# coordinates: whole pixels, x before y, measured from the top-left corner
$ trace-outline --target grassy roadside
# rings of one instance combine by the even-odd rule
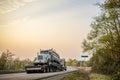
[[[62,79],[63,80],[89,80],[87,75],[84,73],[80,73],[82,72],[78,71],[74,73],[72,73]]]
[[[90,73],[85,72],[84,69],[79,69],[78,71],[70,74],[62,79],[63,80],[89,80],[89,75],[88,74]]]
[[[24,70],[0,70],[0,74],[4,74],[17,73],[21,73],[26,71]]]
[[[88,68],[79,68],[79,70],[77,72],[73,73],[70,74],[62,79],[63,80],[111,80],[110,76],[105,75],[101,74],[93,73],[91,72],[91,68],[87,67]]]
[[[90,79],[91,80],[111,80],[110,76],[104,75],[102,74],[92,73],[89,75]]]

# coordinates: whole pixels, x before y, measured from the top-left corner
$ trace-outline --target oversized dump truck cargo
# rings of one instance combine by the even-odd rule
[[[66,70],[65,61],[63,62],[60,58],[60,56],[52,49],[48,49],[50,50],[40,50],[40,51],[35,58],[33,62],[33,65],[31,66],[25,66],[25,69],[27,73],[40,72],[50,72],[61,71]]]

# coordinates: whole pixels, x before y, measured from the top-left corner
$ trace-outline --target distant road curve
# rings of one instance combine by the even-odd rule
[[[37,80],[51,77],[57,75],[64,74],[68,74],[66,73],[72,72],[77,70],[77,68],[75,67],[68,66],[67,69],[67,71],[56,72],[46,73],[37,73],[29,74],[23,73],[19,73],[5,74],[1,74],[0,76],[0,80]]]

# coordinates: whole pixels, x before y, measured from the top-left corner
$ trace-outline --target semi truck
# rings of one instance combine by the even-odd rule
[[[60,57],[56,52],[56,51],[52,49],[47,49],[49,50],[40,50],[40,52],[38,52],[36,57],[35,58],[33,62],[33,65],[29,66],[25,66],[25,69],[26,73],[30,73],[41,72],[51,72],[62,71],[67,70],[66,65],[65,59],[60,59]]]

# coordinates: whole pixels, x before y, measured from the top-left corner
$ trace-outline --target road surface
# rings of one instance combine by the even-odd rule
[[[45,80],[45,78],[49,79],[48,78],[58,75],[56,76],[63,75],[64,75],[70,72],[76,71],[78,69],[75,67],[69,67],[71,66],[67,67],[67,71],[56,72],[46,73],[34,73],[32,74],[20,73],[6,74],[1,74],[0,76],[0,80]],[[52,79],[55,80],[57,79]]]

